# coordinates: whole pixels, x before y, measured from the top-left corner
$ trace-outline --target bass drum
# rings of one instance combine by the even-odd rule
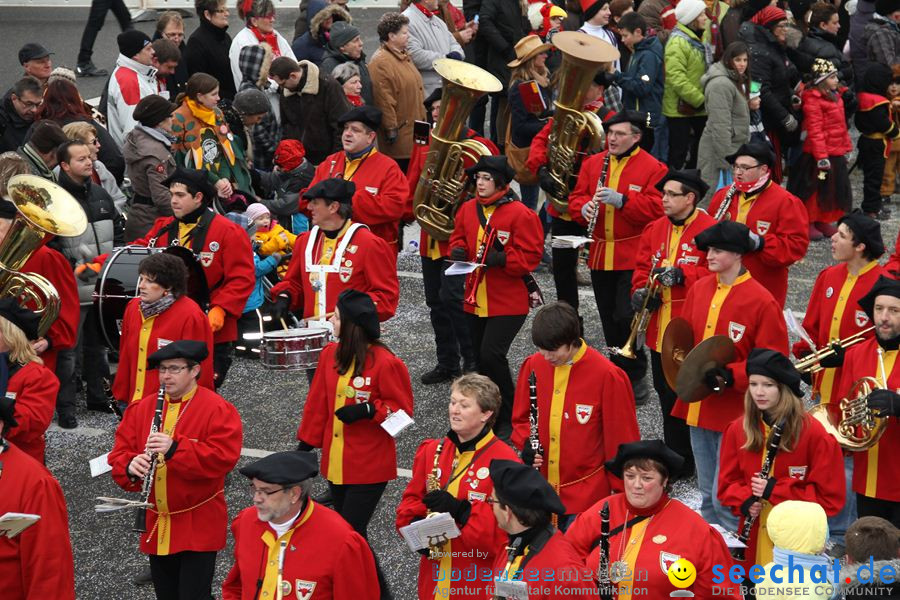
[[[151,248],[139,246],[128,246],[115,250],[105,263],[96,284],[93,296],[94,308],[97,312],[102,333],[109,348],[117,352],[119,347],[121,328],[127,303],[138,295],[139,266],[142,260],[155,253],[164,252],[181,258],[188,270],[187,296],[194,300],[205,312],[208,308],[209,300],[209,292],[203,268],[192,252],[185,248],[178,246],[163,248]]]

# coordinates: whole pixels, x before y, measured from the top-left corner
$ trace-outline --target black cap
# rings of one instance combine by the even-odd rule
[[[0,218],[7,219],[12,219],[16,217],[18,213],[14,203],[10,201],[0,198]]]
[[[346,122],[356,121],[361,122],[371,129],[376,130],[381,127],[382,119],[382,111],[374,106],[368,105],[364,105],[353,108],[345,113],[338,119],[338,123],[343,126]]]
[[[181,166],[177,166],[175,171],[166,179],[161,183],[168,187],[175,183],[182,183],[202,193],[204,202],[210,202],[216,195],[216,191],[210,182],[206,171],[186,168]]]
[[[139,30],[131,29],[120,33],[117,37],[117,41],[119,52],[127,58],[131,58],[138,54],[144,47],[151,44],[151,40],[147,34]]]
[[[427,111],[431,112],[433,103],[442,99],[442,87],[438,87],[425,99],[423,104]]]
[[[644,130],[649,126],[650,113],[642,111],[630,110],[622,110],[603,122],[604,131],[608,131],[610,126],[621,123],[630,123]]]
[[[705,252],[711,247],[722,250],[745,254],[753,250],[753,244],[750,239],[750,230],[745,224],[728,220],[716,223],[695,236],[694,241],[698,249]]]
[[[876,297],[884,295],[900,298],[900,281],[895,280],[881,275],[875,283],[869,292],[858,300],[858,304],[868,316],[870,320],[874,320],[873,311],[874,313],[874,305]]]
[[[795,396],[802,399],[803,393],[801,386],[801,375],[790,360],[783,354],[775,350],[759,348],[753,348],[748,356],[746,364],[746,375],[763,375],[787,386]]]
[[[490,463],[489,470],[496,494],[503,502],[517,507],[541,510],[561,515],[567,512],[557,493],[537,469],[512,460],[494,459]]]
[[[740,146],[738,150],[734,153],[725,157],[729,164],[734,164],[738,156],[749,156],[755,159],[762,164],[766,164],[772,169],[775,163],[775,155],[771,148],[767,143],[759,142],[749,142]]]
[[[0,396],[0,419],[5,425],[5,429],[16,427],[18,424],[14,417],[15,407],[15,398],[11,398],[4,394]]]
[[[352,205],[352,200],[356,190],[356,187],[354,182],[340,178],[330,178],[321,181],[311,187],[303,194],[303,198],[309,200],[319,198],[334,202],[338,202]]]
[[[480,172],[486,172],[490,173],[494,176],[496,185],[498,188],[506,186],[512,181],[516,174],[515,170],[509,166],[506,155],[495,156],[491,155],[482,155],[475,165],[465,169],[466,174],[470,179],[474,180],[476,174]]]
[[[21,307],[16,300],[7,297],[0,299],[0,317],[3,317],[21,330],[29,341],[35,340],[39,337],[38,332],[38,327],[40,319],[39,315],[32,311]]]
[[[665,444],[662,440],[652,439],[620,444],[615,457],[604,463],[605,469],[617,477],[622,478],[625,463],[633,459],[652,459],[664,465],[668,471],[670,480],[677,478],[684,466],[684,458]]]
[[[302,451],[286,451],[271,454],[239,470],[241,474],[249,478],[255,478],[268,483],[283,485],[290,484],[297,484],[318,474],[318,462],[314,453]]]
[[[380,325],[375,305],[371,297],[366,293],[353,289],[345,289],[339,295],[336,305],[340,313],[340,319],[345,319],[354,323],[363,329],[371,341],[380,338]]]
[[[657,183],[656,187],[662,192],[664,184],[668,181],[677,181],[694,190],[698,193],[697,201],[701,200],[709,189],[708,184],[704,182],[699,169],[685,169],[681,170],[669,169],[668,173]]]
[[[152,128],[156,126],[172,114],[178,108],[175,104],[157,94],[152,94],[142,98],[135,107],[133,113],[133,118],[144,126]]]
[[[846,224],[860,244],[864,243],[866,247],[866,254],[874,260],[883,255],[885,251],[880,225],[878,221],[861,213],[849,213],[839,219],[838,224]]]
[[[151,354],[148,358],[148,364],[149,368],[153,369],[157,368],[162,361],[182,358],[199,364],[209,356],[209,350],[206,343],[202,341],[192,340],[179,340],[168,344],[161,349]]]
[[[22,65],[29,61],[46,57],[54,54],[48,50],[43,46],[37,43],[27,43],[19,50],[18,55],[19,61]]]

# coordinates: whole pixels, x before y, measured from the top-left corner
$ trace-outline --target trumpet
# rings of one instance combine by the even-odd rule
[[[432,469],[426,480],[426,492],[436,491],[442,489],[439,476],[439,463],[445,441],[443,438],[436,447]],[[441,548],[448,540],[439,536],[429,536],[429,553],[428,558],[431,560],[440,560],[441,556]],[[426,518],[431,517],[438,513],[428,511]]]
[[[466,291],[464,299],[464,303],[469,306],[477,307],[477,290],[485,274],[483,266],[478,266],[475,270],[467,276],[465,283]],[[488,226],[486,223],[482,242],[478,249],[475,259],[476,263],[483,264],[489,250],[493,247],[497,234],[497,230],[492,227],[488,230]]]
[[[630,333],[624,345],[620,348],[612,348],[610,352],[628,359],[635,359],[636,355],[635,351],[641,346],[637,341],[638,335],[646,333],[653,312],[648,307],[650,300],[658,294],[660,285],[658,281],[658,275],[652,273],[656,267],[659,260],[655,255],[650,267],[647,282],[644,287],[647,292],[641,308],[634,316],[632,320]]]
[[[871,333],[876,327],[873,325],[841,340],[834,340],[828,345],[814,352],[796,363],[795,368],[801,372],[814,374],[824,369],[820,364],[822,360],[835,354],[835,350],[831,347],[836,344],[845,349],[867,339],[867,334]]]

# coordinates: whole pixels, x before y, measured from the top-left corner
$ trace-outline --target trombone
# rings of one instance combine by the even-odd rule
[[[653,312],[647,309],[651,299],[656,297],[659,291],[658,275],[652,273],[659,261],[658,257],[654,255],[648,274],[648,278],[644,288],[647,292],[640,311],[636,312],[631,323],[631,331],[624,345],[620,348],[612,348],[611,353],[629,359],[636,359],[635,349],[640,349],[641,345],[638,341],[638,335],[646,333]]]
[[[875,330],[875,326],[873,325],[868,328],[858,332],[841,340],[835,340],[823,348],[816,350],[810,355],[795,363],[795,368],[802,373],[809,373],[814,374],[826,368],[820,364],[822,360],[835,354],[835,350],[831,347],[837,345],[844,349],[866,340],[868,334]]]

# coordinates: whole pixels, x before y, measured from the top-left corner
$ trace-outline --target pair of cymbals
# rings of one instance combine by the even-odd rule
[[[682,318],[671,319],[663,337],[661,355],[663,373],[670,388],[674,390],[682,401],[690,403],[701,400],[716,392],[705,383],[705,374],[713,369],[727,365],[735,360],[735,345],[727,335],[715,335],[694,346],[693,329],[688,321]]]

